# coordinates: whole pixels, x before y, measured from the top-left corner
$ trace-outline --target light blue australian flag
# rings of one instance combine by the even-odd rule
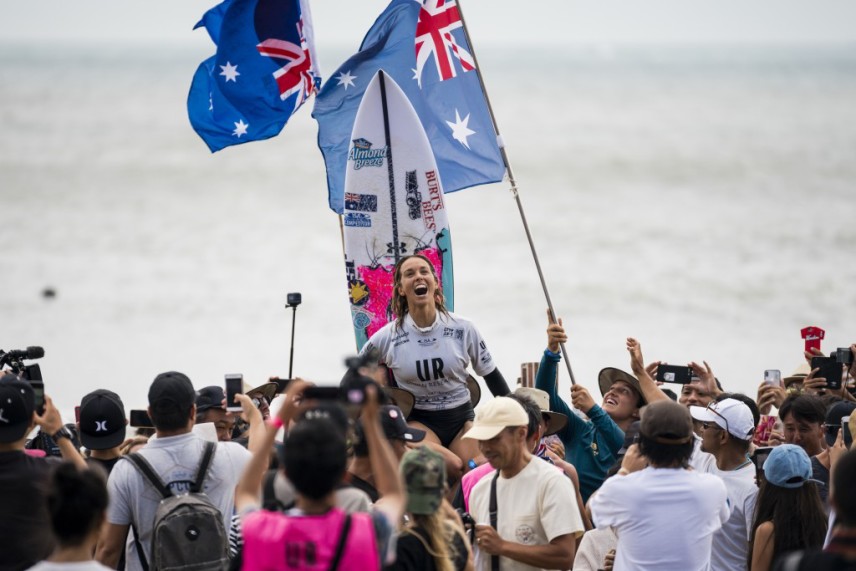
[[[193,78],[187,101],[189,119],[194,129],[213,153],[227,146],[273,137],[278,134],[291,116],[319,86],[321,81],[316,67],[311,16],[307,0],[226,0],[205,13],[195,28],[205,27],[217,48],[216,54],[201,63]]]
[[[344,63],[325,84],[316,97],[313,116],[319,123],[318,143],[326,163],[329,207],[339,213],[343,212],[345,172],[352,128],[363,93],[378,69],[383,69],[402,88],[421,119],[436,158],[444,191],[450,192],[473,186],[503,180],[504,166],[485,98],[481,90],[474,59],[465,38],[462,20],[455,0],[392,0],[367,33],[358,52]]]

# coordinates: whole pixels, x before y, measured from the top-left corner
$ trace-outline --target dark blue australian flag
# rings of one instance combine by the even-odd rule
[[[505,168],[485,97],[482,92],[474,57],[466,40],[462,18],[455,0],[392,0],[367,33],[358,52],[345,62],[327,81],[316,98],[312,116],[319,122],[318,143],[326,162],[329,207],[342,214],[344,203],[344,181],[351,134],[356,113],[366,88],[378,70],[383,69],[402,88],[419,116],[430,142],[437,162],[444,191],[450,192],[473,186],[502,180]]]
[[[189,119],[194,129],[213,153],[227,146],[273,137],[278,134],[291,116],[320,85],[320,77],[317,71],[311,17],[307,0],[226,0],[205,13],[195,28],[205,27],[217,47],[216,54],[201,63],[193,78],[187,102]]]

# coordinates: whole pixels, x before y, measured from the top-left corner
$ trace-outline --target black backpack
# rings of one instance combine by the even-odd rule
[[[157,509],[152,528],[151,553],[151,565],[147,562],[138,538],[139,534],[134,530],[136,546],[144,571],[167,571],[190,568],[194,571],[221,571],[228,567],[228,533],[224,526],[222,514],[202,490],[205,479],[217,445],[206,441],[204,453],[189,494],[173,495],[148,462],[138,452],[125,456],[163,497]]]

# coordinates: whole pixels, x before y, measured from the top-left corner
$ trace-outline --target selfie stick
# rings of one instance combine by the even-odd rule
[[[292,308],[293,312],[292,317],[292,328],[290,348],[289,367],[288,378],[291,379],[292,375],[293,360],[295,331],[296,313],[297,306],[301,303],[302,297],[300,293],[289,293],[287,296],[287,303],[284,308]]]

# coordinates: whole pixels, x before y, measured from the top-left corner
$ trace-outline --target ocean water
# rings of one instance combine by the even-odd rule
[[[853,343],[856,297],[856,51],[853,46],[756,48],[711,46],[542,48],[520,52],[487,46],[478,53],[555,308],[570,332],[568,347],[577,380],[596,392],[596,373],[606,365],[629,369],[625,337],[640,338],[646,358],[678,363],[706,359],[727,388],[753,394],[765,368],[778,368],[787,376],[801,361],[800,328],[812,324],[827,329],[826,350]],[[70,45],[4,44],[0,49],[0,349],[42,345],[47,355],[40,361],[48,393],[68,412],[88,390],[108,386],[122,395],[128,408],[142,408],[151,378],[165,369],[185,371],[197,387],[222,383],[223,373],[242,372],[253,385],[288,372],[293,311],[284,307],[287,292],[301,291],[304,303],[295,311],[294,374],[327,384],[341,377],[343,357],[356,350],[350,326],[338,217],[327,208],[324,167],[308,105],[295,116],[279,137],[210,154],[187,122],[185,100],[191,76],[207,51],[189,47],[102,48]],[[450,194],[447,199],[454,246],[456,312],[475,320],[506,379],[513,383],[521,362],[538,360],[545,345],[545,301],[515,204],[505,182]],[[344,53],[321,55],[328,75],[344,57]],[[562,368],[560,386],[566,395],[570,380]],[[55,299],[41,297],[47,286],[57,291]]]

